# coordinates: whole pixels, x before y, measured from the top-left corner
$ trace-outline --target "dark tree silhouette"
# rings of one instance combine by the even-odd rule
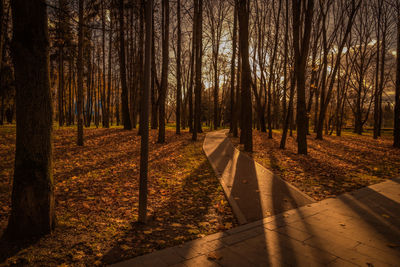
[[[242,59],[241,66],[241,105],[242,121],[241,134],[244,145],[244,150],[250,152],[253,150],[252,135],[252,110],[251,91],[250,87],[251,83],[251,77],[249,59],[249,21],[250,5],[250,1],[246,0],[241,0],[237,2],[238,9],[239,25],[239,36],[241,59]]]
[[[17,131],[14,176],[12,194],[12,208],[5,236],[18,239],[23,239],[35,236],[40,236],[51,232],[55,225],[53,174],[52,173],[52,111],[49,76],[49,45],[47,11],[46,1],[42,0],[27,1],[23,0],[11,0],[13,19],[13,41],[12,52],[15,71],[17,110]]]

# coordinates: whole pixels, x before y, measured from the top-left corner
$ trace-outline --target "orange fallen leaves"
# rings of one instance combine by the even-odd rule
[[[85,129],[85,147],[76,147],[76,130],[72,128],[54,130],[54,174],[57,218],[58,224],[53,234],[45,237],[39,242],[25,249],[7,260],[6,264],[21,258],[28,261],[27,265],[59,265],[65,263],[69,265],[104,265],[153,251],[167,246],[171,246],[221,230],[219,225],[223,224],[225,228],[237,225],[217,179],[202,150],[202,141],[205,134],[199,135],[199,142],[192,142],[190,134],[184,131],[179,137],[172,131],[166,131],[166,144],[156,144],[157,131],[151,131],[150,137],[149,180],[149,222],[145,225],[137,224],[140,138],[135,131],[125,131],[117,128],[105,129]],[[15,133],[3,134],[0,127],[0,142],[8,145],[0,147],[0,156],[11,155],[0,162],[0,169],[9,171],[0,173],[0,191],[0,201],[5,204],[0,209],[0,230],[5,227],[9,210],[11,186],[8,179],[12,173]],[[214,219],[220,222],[204,227],[199,223]]]
[[[383,136],[374,141],[371,136],[360,136],[344,132],[342,137],[324,135],[324,140],[316,140],[314,134],[307,137],[308,149],[308,156],[297,155],[297,143],[295,137],[288,137],[285,151],[279,148],[281,136],[280,132],[274,130],[273,139],[269,139],[266,133],[253,130],[253,142],[254,152],[250,155],[258,162],[315,199],[320,200],[329,197],[334,197],[343,193],[355,190],[390,178],[397,177],[400,171],[400,150],[392,148],[392,136]],[[233,143],[238,147],[238,138],[231,138]]]

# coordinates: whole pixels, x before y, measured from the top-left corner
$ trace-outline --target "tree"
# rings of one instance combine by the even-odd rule
[[[230,122],[230,133],[234,133],[236,128],[236,133],[237,131],[236,109],[235,100],[235,66],[236,62],[237,40],[237,6],[235,2],[234,10],[233,11],[234,21],[232,37],[232,49],[231,70],[231,75],[230,84],[231,88],[230,93],[230,113],[231,117]]]
[[[168,87],[168,80],[169,48],[169,0],[162,0],[162,64],[161,85],[159,99],[159,126],[158,139],[158,143],[165,143],[165,111],[166,99]]]
[[[270,66],[268,84],[267,90],[268,90],[267,118],[268,124],[268,138],[272,138],[272,122],[271,107],[272,103],[271,86],[274,75],[274,69],[276,68],[275,61],[278,47],[278,43],[280,20],[280,14],[281,10],[282,2],[283,1],[279,0],[278,8],[278,12],[275,18],[274,42],[274,45],[272,55],[270,62]],[[275,1],[273,1],[273,6],[275,3]]]
[[[396,148],[400,148],[400,55],[400,8],[399,3],[396,7],[397,30],[396,32],[397,34],[397,46],[396,50],[397,54],[396,61],[396,73],[395,94],[395,99],[394,120],[394,141],[393,146]]]
[[[303,154],[307,155],[307,122],[306,105],[305,82],[305,77],[311,31],[311,25],[313,18],[314,4],[314,0],[308,0],[307,3],[297,0],[292,0],[293,22],[293,42],[295,63],[294,66],[297,89],[297,130],[298,154]]]
[[[152,0],[147,0],[145,4],[146,30],[145,50],[144,81],[144,88],[142,98],[143,96],[142,103],[143,101],[142,107],[143,110],[141,114],[144,117],[140,118],[140,123],[144,125],[142,126],[141,141],[141,147],[140,170],[140,180],[139,203],[139,222],[146,223],[147,199],[147,188],[148,166],[148,155],[149,133],[149,120],[150,98],[151,82],[152,78],[151,69],[152,32],[152,24],[153,2]]]
[[[2,54],[4,43],[4,37],[5,33],[3,25],[4,25],[4,0],[0,0],[0,95],[1,99],[0,108],[0,125],[3,125],[4,115],[4,104],[5,94],[5,90],[2,85],[2,81],[1,76],[2,76],[3,60],[3,52]]]
[[[124,14],[124,0],[119,0],[119,6],[118,4],[119,12],[119,30],[120,36],[119,34],[120,44],[119,54],[120,62],[120,73],[121,87],[122,91],[121,92],[122,114],[124,129],[127,130],[131,130],[132,126],[130,118],[128,98],[128,90],[126,76],[126,64],[125,49],[125,45]]]
[[[334,85],[339,67],[342,54],[348,37],[351,31],[355,16],[356,16],[357,12],[360,7],[362,0],[351,0],[351,3],[347,7],[345,11],[348,17],[346,26],[345,27],[345,31],[341,40],[338,46],[335,63],[333,67],[333,70],[331,74],[331,78],[329,83],[328,90],[325,94],[326,84],[325,78],[322,78],[324,84],[321,86],[320,109],[319,115],[316,128],[317,135],[317,139],[322,140],[323,136],[322,134],[323,130],[323,127],[326,115],[327,108],[330,102],[333,90]],[[326,46],[326,51],[328,51],[328,46]],[[344,24],[344,21],[339,21]],[[327,62],[325,65],[327,69]]]
[[[194,127],[192,135],[192,140],[195,141],[197,140],[197,133],[201,132],[201,103],[202,81],[202,76],[201,78],[202,70],[202,48],[203,50],[202,43],[202,18],[203,0],[194,0],[195,4],[194,5],[194,10],[195,14],[194,18],[195,28],[195,33],[193,37],[195,40],[195,44],[193,48],[195,55],[194,57],[195,61],[194,67],[195,66],[195,97],[194,118]]]
[[[218,116],[219,110],[219,94],[220,72],[218,66],[219,57],[223,26],[223,22],[225,18],[227,12],[227,8],[222,0],[216,1],[212,1],[208,0],[206,3],[206,10],[211,38],[211,47],[212,58],[213,78],[214,85],[213,96],[214,103],[213,112],[213,129],[218,129],[220,120]]]
[[[181,114],[181,100],[182,96],[181,86],[182,88],[181,81],[181,4],[180,0],[177,0],[177,25],[178,29],[177,38],[177,58],[176,56],[177,64],[177,92],[176,99],[177,97],[176,112],[176,133],[180,135]]]
[[[52,231],[55,225],[55,215],[54,208],[55,204],[52,168],[52,110],[49,75],[49,45],[47,11],[46,1],[42,0],[27,1],[23,0],[12,0],[11,5],[13,16],[13,44],[12,49],[17,95],[17,132],[14,176],[12,194],[12,208],[5,236],[12,238],[22,239],[46,234]]]
[[[77,141],[77,145],[82,147],[84,143],[83,136],[83,34],[84,16],[83,11],[84,13],[84,0],[79,0],[79,9],[78,14],[79,18],[78,31],[78,47],[77,70],[77,118],[78,116],[77,123],[78,134]]]
[[[251,90],[250,88],[251,84],[251,79],[249,59],[249,21],[250,5],[250,1],[246,0],[236,0],[238,8],[239,28],[240,51],[242,60],[241,64],[241,104],[242,122],[241,135],[243,139],[245,152],[252,152],[253,148],[252,137],[252,113]]]

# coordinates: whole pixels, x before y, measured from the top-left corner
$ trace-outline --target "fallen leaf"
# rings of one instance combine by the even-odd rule
[[[212,252],[208,254],[207,257],[209,260],[215,260],[219,261],[218,260],[222,259],[222,257],[219,253],[215,252]]]
[[[133,248],[127,245],[124,244],[120,246],[122,250],[127,251],[127,250],[131,250]]]

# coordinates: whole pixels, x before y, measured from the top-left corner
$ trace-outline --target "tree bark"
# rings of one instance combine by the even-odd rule
[[[84,143],[83,136],[83,35],[84,13],[83,15],[84,9],[84,0],[79,0],[79,14],[78,37],[78,46],[77,69],[77,124],[78,134],[77,141],[77,145],[82,147]]]
[[[237,127],[237,123],[235,121],[235,68],[236,59],[237,41],[237,7],[235,3],[234,12],[234,24],[233,28],[232,45],[232,49],[231,70],[231,79],[230,83],[231,88],[230,93],[230,117],[231,115],[230,122],[230,133],[234,133],[234,127],[238,128]]]
[[[396,148],[400,148],[400,55],[400,8],[398,5],[396,10],[397,14],[397,46],[396,50],[397,54],[396,61],[396,74],[395,95],[395,99],[394,120],[394,141],[393,146]]]
[[[142,104],[142,109],[140,121],[143,125],[141,129],[141,147],[140,170],[139,205],[139,222],[144,223],[146,222],[147,215],[147,181],[148,175],[149,133],[149,113],[150,105],[151,75],[152,69],[151,71],[152,30],[152,18],[153,0],[147,0],[145,4],[146,30],[145,47],[144,86]]]
[[[298,154],[302,154],[307,155],[307,121],[306,106],[305,83],[305,76],[310,40],[311,26],[314,8],[314,0],[308,0],[306,10],[305,8],[303,21],[301,20],[302,4],[299,0],[292,0],[293,18],[293,41],[295,60],[295,67],[294,65],[297,88],[297,130]]]
[[[244,150],[248,152],[252,152],[253,148],[252,137],[252,112],[251,89],[250,90],[251,82],[251,77],[249,59],[249,29],[248,31],[249,24],[250,2],[247,0],[241,0],[237,2],[238,7],[239,29],[239,37],[241,49],[242,66],[241,83],[241,95],[242,101],[241,105],[242,109],[243,126],[241,132],[242,137],[243,135],[244,146]]]
[[[176,110],[176,134],[180,134],[181,114],[181,93],[182,95],[181,88],[181,36],[181,5],[180,0],[177,0],[177,24],[178,29],[177,36],[177,96],[176,103],[177,101]]]
[[[192,135],[192,140],[197,141],[197,133],[201,132],[201,102],[202,82],[201,78],[202,70],[202,16],[203,0],[195,0],[195,9],[196,17],[195,15],[196,25],[196,29],[195,52],[195,96],[194,119],[194,129]]]
[[[124,26],[124,0],[119,0],[119,29],[120,37],[119,35],[120,47],[119,51],[120,63],[120,69],[121,89],[122,89],[121,93],[122,113],[123,124],[125,130],[131,130],[132,128],[129,111],[128,94],[128,90],[126,76],[126,69],[125,46],[125,42],[124,37],[125,33]]]
[[[24,239],[49,233],[53,230],[55,225],[54,198],[54,190],[52,168],[52,108],[49,75],[49,44],[47,10],[46,2],[42,0],[27,1],[23,0],[12,0],[11,5],[13,16],[13,33],[12,54],[15,71],[17,114],[17,132],[14,176],[12,194],[12,207],[5,235],[12,239]]]
[[[168,87],[168,75],[169,53],[169,0],[162,0],[162,28],[163,26],[162,35],[162,70],[161,85],[159,97],[159,126],[158,139],[158,143],[165,143],[165,113],[166,99]]]

